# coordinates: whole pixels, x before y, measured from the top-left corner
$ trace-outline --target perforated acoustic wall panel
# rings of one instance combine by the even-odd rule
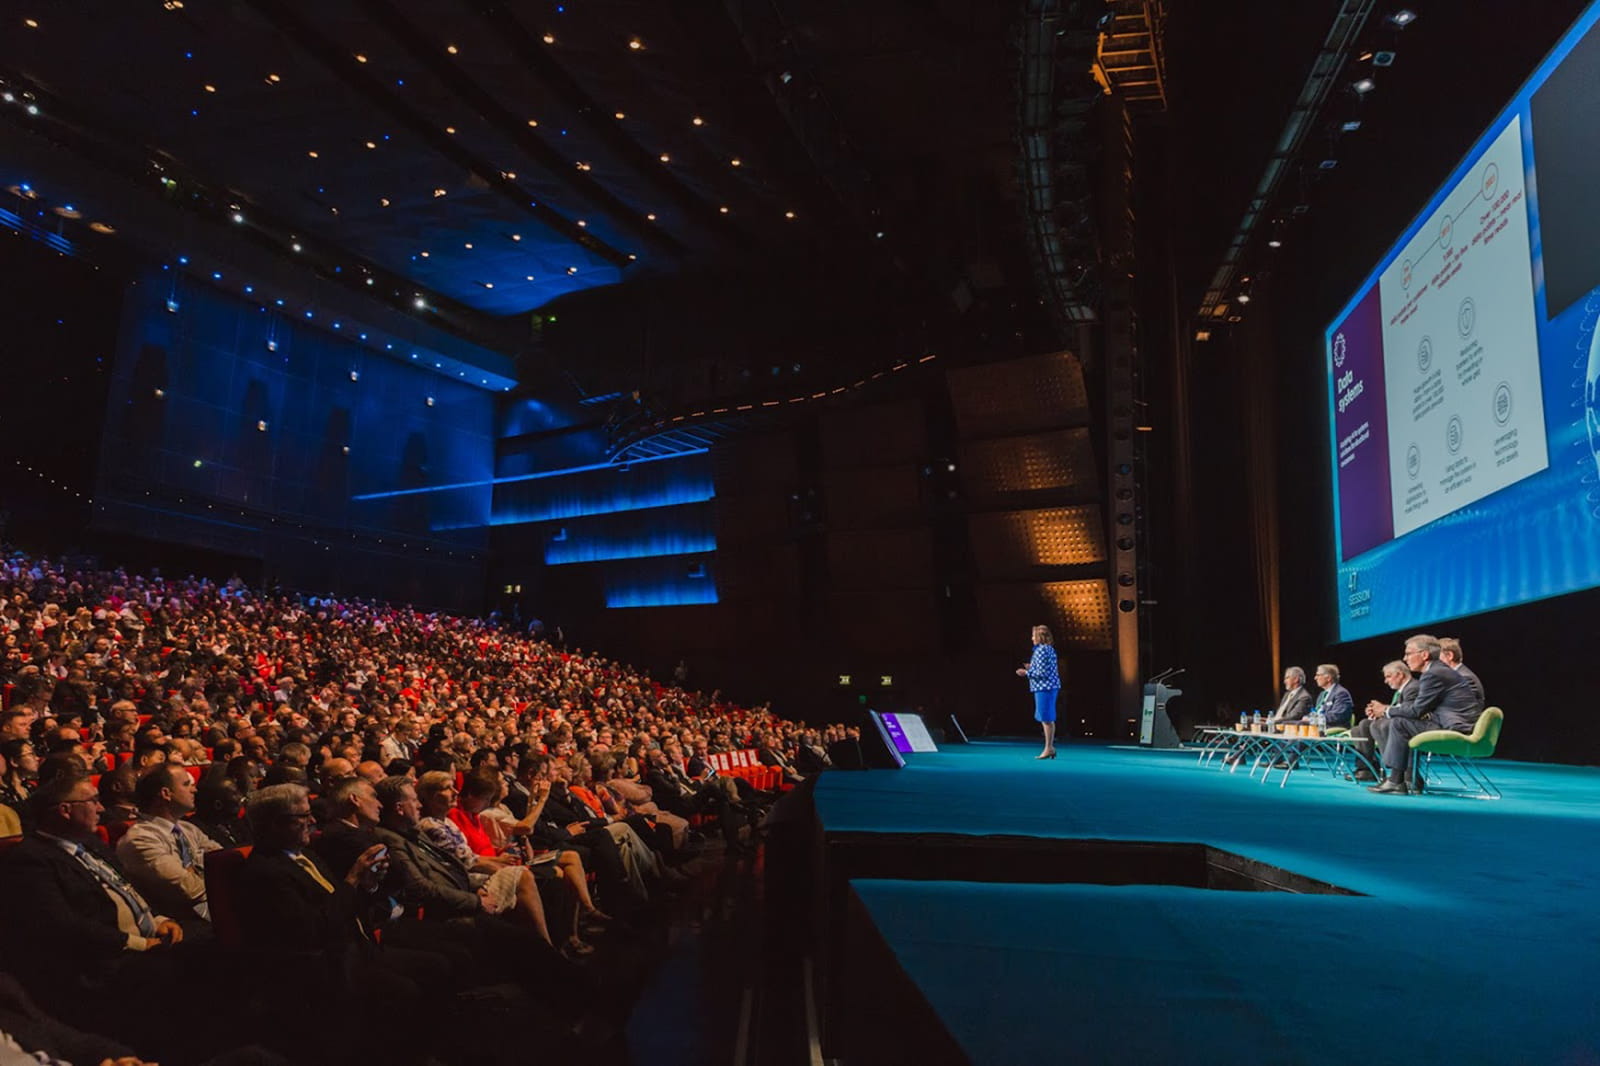
[[[1070,507],[973,514],[969,519],[969,530],[973,552],[980,572],[985,577],[1024,573],[1036,566],[1069,566],[1099,563],[1107,559],[1102,511],[1099,505],[1090,504]]]
[[[953,370],[948,375],[949,389],[961,436],[968,438],[1022,433],[1069,425],[1085,425],[1088,420],[1088,400],[1081,365],[1074,355],[1063,352]]]
[[[1031,435],[970,442],[962,444],[963,484],[967,497],[976,504],[1012,493],[1052,490],[1075,490],[1095,496],[1099,485],[1098,468],[1087,429],[1070,429]]]
[[[1108,650],[1111,646],[1111,606],[1106,582],[1095,580],[1036,583],[984,583],[977,587],[977,602],[986,644],[996,650],[1013,650],[1032,624],[1045,624],[1051,627],[1057,646],[1085,650]]]

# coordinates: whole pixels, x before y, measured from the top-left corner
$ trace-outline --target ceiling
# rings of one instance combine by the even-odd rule
[[[76,146],[160,193],[159,178],[176,176],[209,190],[207,202],[281,257],[383,275],[469,315],[499,317],[528,312],[566,294],[645,278],[773,269],[831,279],[897,272],[938,295],[973,261],[1007,256],[1016,282],[1028,284],[1013,212],[995,209],[1013,198],[1013,5],[975,0],[504,0],[118,0],[30,0],[0,35],[0,82],[35,95],[41,112],[0,108],[0,118]]]

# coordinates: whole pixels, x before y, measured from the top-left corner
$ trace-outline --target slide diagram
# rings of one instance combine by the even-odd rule
[[[1330,334],[1344,558],[1416,529],[1540,471],[1548,466],[1524,173],[1520,116],[1515,116],[1422,223],[1368,292]]]

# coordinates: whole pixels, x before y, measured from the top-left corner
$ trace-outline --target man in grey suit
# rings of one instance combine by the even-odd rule
[[[1313,703],[1312,695],[1305,686],[1305,672],[1300,666],[1290,666],[1285,669],[1283,680],[1285,693],[1276,710],[1268,720],[1274,724],[1297,721],[1305,717],[1311,710]]]
[[[1385,794],[1405,794],[1413,789],[1420,792],[1420,782],[1407,783],[1410,758],[1409,740],[1414,736],[1428,730],[1445,729],[1471,733],[1482,706],[1467,679],[1440,660],[1440,641],[1431,635],[1419,634],[1407,640],[1403,660],[1416,677],[1415,697],[1390,706],[1379,716],[1389,720],[1389,728],[1382,742],[1383,763],[1387,771],[1387,780],[1369,790]]]

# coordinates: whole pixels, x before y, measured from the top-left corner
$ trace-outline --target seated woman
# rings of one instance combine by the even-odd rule
[[[544,940],[551,942],[542,901],[531,871],[510,858],[498,854],[476,821],[463,819],[467,830],[457,821],[457,793],[452,772],[431,771],[422,775],[415,788],[423,811],[417,827],[429,844],[452,857],[468,871],[471,882],[486,898],[491,913],[514,912],[534,926]],[[594,949],[582,941],[575,931],[562,947],[567,954],[588,954]]]

